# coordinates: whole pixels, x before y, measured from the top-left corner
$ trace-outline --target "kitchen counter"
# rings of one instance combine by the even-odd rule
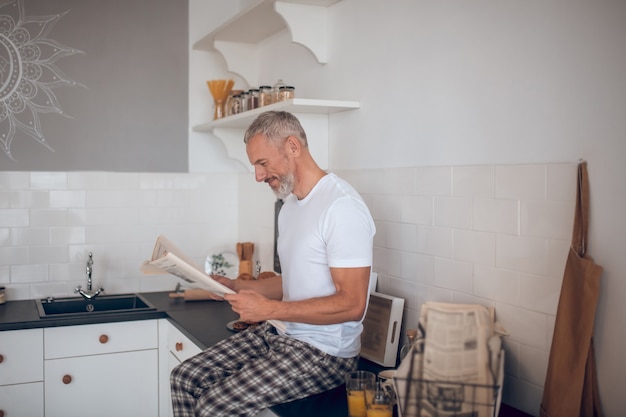
[[[206,348],[232,335],[231,331],[226,328],[227,323],[238,318],[237,314],[233,312],[228,303],[216,301],[187,301],[170,298],[168,292],[140,293],[148,301],[154,306],[157,310],[139,313],[120,313],[96,316],[85,316],[77,318],[68,318],[40,319],[34,300],[25,300],[9,301],[0,306],[0,331],[64,326],[110,322],[167,318],[175,326],[201,348]],[[341,386],[333,390],[300,400],[272,407],[272,411],[280,417],[316,417],[320,414],[330,417],[344,417],[348,416],[345,388]]]

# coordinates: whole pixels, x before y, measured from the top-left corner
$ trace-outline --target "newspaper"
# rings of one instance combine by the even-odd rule
[[[423,343],[423,351],[416,352],[418,344],[401,364],[395,375],[394,381],[403,417],[451,416],[468,417],[484,417],[497,415],[503,372],[503,356],[499,329],[496,325],[494,310],[480,305],[467,304],[429,303],[423,305],[420,314],[420,323],[425,330],[425,337]]]
[[[194,284],[221,297],[225,294],[235,294],[233,290],[220,283],[207,274],[192,260],[186,256],[170,241],[165,236],[160,235],[157,240],[150,260],[143,263],[140,270],[145,274],[159,274],[168,273],[178,277],[192,284]],[[282,321],[274,320],[268,321],[279,330],[284,332],[286,328]]]

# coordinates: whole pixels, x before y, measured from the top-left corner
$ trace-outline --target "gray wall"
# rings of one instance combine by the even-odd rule
[[[82,52],[63,57],[54,63],[67,79],[76,82],[77,86],[63,86],[52,90],[58,101],[59,106],[68,117],[55,113],[37,112],[44,137],[52,151],[18,128],[11,146],[12,161],[4,152],[0,153],[0,171],[63,171],[186,172],[188,168],[187,134],[188,118],[188,1],[148,0],[26,0],[22,11],[23,17],[49,16],[67,12],[44,37]],[[0,15],[18,15],[17,3],[0,7]],[[4,122],[0,136],[8,132]]]

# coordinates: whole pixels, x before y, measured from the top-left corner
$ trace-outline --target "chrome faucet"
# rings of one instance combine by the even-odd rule
[[[96,297],[105,290],[101,287],[95,292],[92,291],[92,284],[93,262],[93,256],[92,251],[88,253],[89,258],[86,265],[87,285],[87,291],[84,291],[80,285],[75,288],[74,292],[80,294],[84,298],[90,300]]]

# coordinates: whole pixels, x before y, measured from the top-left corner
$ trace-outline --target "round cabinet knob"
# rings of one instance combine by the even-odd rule
[[[64,375],[62,379],[63,384],[70,384],[72,381],[72,377],[69,375]]]
[[[175,347],[176,351],[182,351],[183,349],[183,343],[181,342],[176,342]]]
[[[107,343],[109,339],[107,335],[101,335],[99,338],[99,342],[102,344],[106,344]]]
[[[3,354],[2,356],[0,353],[0,362],[1,364],[4,360]],[[0,417],[2,417],[1,414]]]

